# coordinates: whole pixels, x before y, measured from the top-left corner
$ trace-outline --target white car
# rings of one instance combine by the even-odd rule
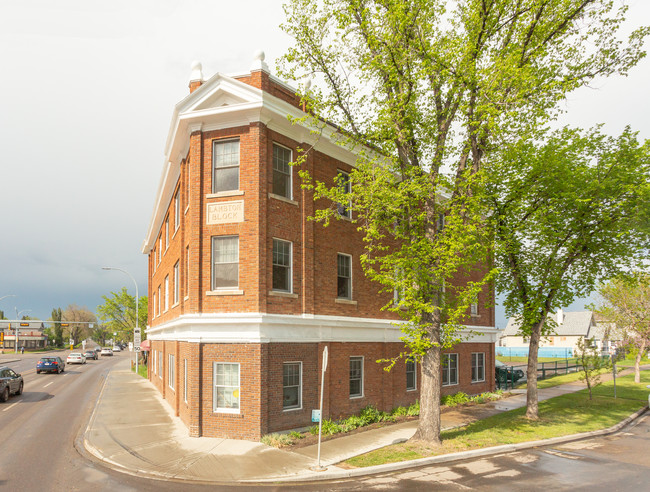
[[[115,352],[121,352],[121,349],[119,345],[114,345],[112,349],[114,353]]]
[[[68,364],[85,364],[86,362],[86,357],[81,353],[77,353],[73,352],[68,355],[66,362]]]
[[[101,356],[113,356],[113,352],[111,348],[105,347],[104,349],[103,347],[100,353]]]

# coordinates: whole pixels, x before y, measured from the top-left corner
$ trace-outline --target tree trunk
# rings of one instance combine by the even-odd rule
[[[642,382],[640,380],[640,363],[643,355],[645,351],[646,342],[643,339],[639,348],[637,355],[635,359],[635,369],[634,382],[638,384],[638,383]]]
[[[538,352],[542,328],[545,321],[541,321],[532,327],[529,348],[527,371],[527,395],[526,418],[533,420],[539,419],[538,408],[537,377]],[[542,320],[546,317],[545,313]]]
[[[440,437],[441,425],[441,410],[440,406],[441,390],[441,355],[442,351],[440,345],[440,322],[434,322],[435,326],[431,327],[429,335],[434,345],[426,352],[421,361],[420,415],[417,430],[411,440],[419,440],[438,445],[441,443]]]

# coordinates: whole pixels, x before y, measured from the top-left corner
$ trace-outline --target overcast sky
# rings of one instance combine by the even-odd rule
[[[278,26],[283,20],[282,0],[241,0],[237,2],[206,0],[22,0],[14,2],[0,0],[0,167],[0,296],[17,295],[0,301],[0,309],[13,319],[16,309],[47,320],[53,308],[75,303],[94,310],[103,302],[101,296],[125,286],[133,293],[133,283],[125,274],[100,270],[105,265],[126,269],[136,278],[141,296],[147,294],[147,260],[140,250],[149,222],[163,162],[163,149],[174,104],[187,95],[191,61],[201,60],[206,79],[216,72],[232,73],[249,71],[255,50],[264,49],[271,70],[292,41]],[[609,133],[619,133],[627,123],[640,132],[641,138],[650,138],[649,59],[645,59],[627,77],[596,81],[592,88],[580,90],[569,98],[565,123],[587,127],[603,121]],[[631,1],[628,29],[650,23],[650,1]],[[496,324],[503,328],[505,321],[500,313]],[[585,302],[578,302],[574,309],[581,309]]]

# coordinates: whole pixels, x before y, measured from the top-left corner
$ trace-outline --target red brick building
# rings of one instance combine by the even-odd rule
[[[303,116],[294,89],[272,76],[260,55],[249,73],[231,76],[217,74],[204,82],[199,63],[194,65],[189,95],[175,106],[165,150],[165,160],[152,218],[142,251],[149,256],[149,377],[189,429],[190,435],[258,440],[263,434],[311,425],[311,410],[319,407],[320,363],[324,346],[329,346],[329,363],[325,378],[324,415],[329,418],[345,416],[371,404],[384,411],[416,401],[419,393],[419,366],[402,362],[389,373],[374,361],[398,354],[403,347],[393,314],[379,310],[390,299],[378,293],[378,287],[364,277],[359,260],[363,246],[354,224],[348,220],[336,220],[328,228],[307,219],[317,207],[309,193],[301,188],[296,168],[289,166],[299,148],[313,148],[304,164],[317,179],[331,182],[337,174],[351,172],[356,156],[328,139],[328,129],[316,139],[306,127],[291,122],[286,116]],[[483,333],[449,351],[449,365],[443,372],[443,393],[478,393],[494,389],[494,310],[488,290],[480,298],[468,328]]]

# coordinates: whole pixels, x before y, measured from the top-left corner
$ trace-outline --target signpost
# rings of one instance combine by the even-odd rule
[[[324,387],[324,378],[328,363],[328,347],[325,346],[322,357],[322,367],[320,399],[320,406],[319,410],[312,410],[312,422],[316,417],[319,423],[318,446],[317,461],[317,465],[311,469],[315,471],[323,471],[327,469],[326,467],[322,467],[320,459],[321,455],[322,422],[322,415]]]

